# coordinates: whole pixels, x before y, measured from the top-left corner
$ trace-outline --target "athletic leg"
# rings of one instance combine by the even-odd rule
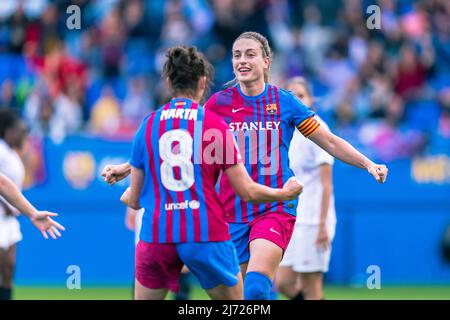
[[[298,295],[301,290],[301,286],[300,281],[299,274],[292,269],[292,267],[285,266],[281,266],[278,271],[276,278],[276,285],[279,292],[283,294],[290,299],[294,299]]]
[[[305,300],[320,300],[324,298],[323,287],[323,272],[313,272],[309,273],[300,273],[300,279],[302,286],[302,290]]]
[[[160,289],[151,289],[147,288],[141,284],[139,282],[136,278],[135,280],[135,290],[134,297],[135,295],[135,300],[164,300],[167,294],[168,290],[168,289],[164,288]]]
[[[271,290],[275,276],[277,272],[284,253],[292,235],[295,223],[295,217],[285,213],[274,212],[262,215],[254,220],[249,224],[250,228],[249,247],[250,257],[244,283],[244,299],[255,300],[269,300],[271,295]]]
[[[249,243],[250,253],[250,258],[244,284],[244,298],[247,300],[269,300],[272,286],[272,282],[278,269],[279,264],[281,261],[283,250],[277,245],[265,239],[254,239]]]
[[[243,283],[242,276],[239,272],[238,277],[238,282],[235,286],[231,287],[230,287],[223,285],[219,285],[214,288],[210,289],[207,289],[206,291],[211,299],[216,300],[243,300]]]
[[[13,279],[16,261],[16,243],[5,250],[1,249],[0,252],[0,272],[1,276],[0,299],[7,300],[11,300],[12,298]]]

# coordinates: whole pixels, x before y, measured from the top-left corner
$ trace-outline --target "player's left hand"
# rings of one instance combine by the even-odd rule
[[[330,246],[330,242],[326,228],[324,225],[320,225],[319,230],[316,241],[316,246],[320,248],[325,250],[329,248]]]
[[[373,164],[367,169],[370,174],[380,183],[384,183],[386,181],[388,173],[388,169],[385,165]]]
[[[51,217],[55,217],[59,215],[58,214],[46,211],[38,211],[35,215],[30,218],[31,222],[40,230],[44,238],[48,240],[48,233],[53,239],[57,239],[57,237],[61,237],[61,233],[58,231],[60,230],[64,231],[66,229],[62,225],[52,219]]]

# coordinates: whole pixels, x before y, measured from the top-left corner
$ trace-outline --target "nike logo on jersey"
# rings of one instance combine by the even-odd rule
[[[270,228],[270,231],[277,234],[281,236],[281,234],[272,228]]]
[[[234,109],[233,107],[232,112],[233,113],[235,113],[239,111],[244,109],[245,108]]]

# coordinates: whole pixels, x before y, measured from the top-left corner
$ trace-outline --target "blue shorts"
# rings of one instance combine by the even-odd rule
[[[238,284],[238,275],[240,271],[239,265],[235,249],[231,240],[220,242],[196,243],[187,243],[177,244],[177,251],[180,258],[189,269],[196,277],[203,289],[211,289],[221,284],[232,287]]]
[[[169,244],[147,243],[141,240],[136,249],[135,275],[140,284],[149,289],[155,289],[166,288],[174,292],[178,292],[178,277],[184,263],[196,277],[203,289],[211,289],[219,285],[225,285],[229,287],[235,286],[238,282],[239,266],[234,246],[230,240],[221,242],[207,242],[185,243]]]
[[[237,254],[237,258],[239,263],[240,264],[248,262],[250,258],[250,254],[248,248],[250,232],[250,226],[246,223],[229,223],[229,231]]]

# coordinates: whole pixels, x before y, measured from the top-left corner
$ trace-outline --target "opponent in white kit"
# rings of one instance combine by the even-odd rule
[[[303,194],[300,195],[297,211],[297,218],[294,232],[280,266],[276,281],[279,291],[292,299],[323,299],[323,291],[322,287],[323,273],[328,271],[331,252],[331,244],[335,235],[336,216],[334,202],[332,175],[332,169],[334,158],[314,143],[297,132],[296,131],[291,142],[289,154],[291,168],[304,186]],[[307,82],[302,77],[295,77],[288,82],[287,89],[291,91],[307,105],[311,106],[313,102],[311,90]],[[329,130],[325,122],[316,115],[315,117],[320,123],[322,128]]]

